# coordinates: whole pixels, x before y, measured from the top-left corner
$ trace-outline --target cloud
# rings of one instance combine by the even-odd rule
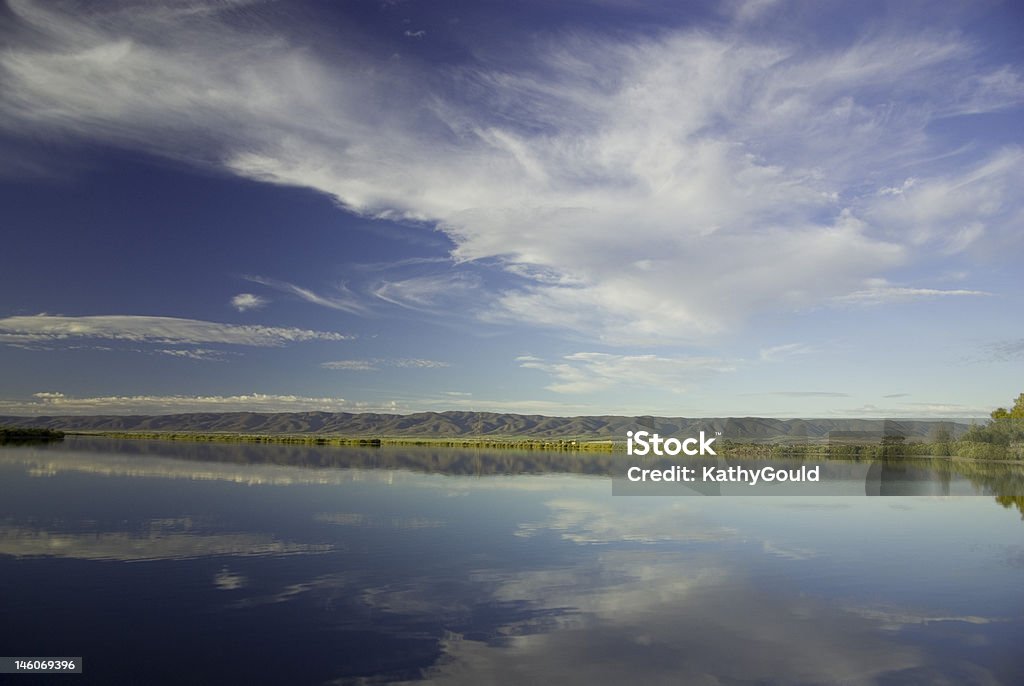
[[[378,371],[383,367],[412,368],[443,368],[451,366],[446,362],[415,358],[397,358],[391,359],[373,358],[364,360],[345,360],[324,362],[320,366],[326,369],[345,371]]]
[[[710,375],[735,370],[731,364],[716,358],[694,357],[666,357],[654,355],[622,355],[592,352],[580,352],[565,356],[556,362],[549,362],[533,356],[522,356],[516,359],[522,368],[539,370],[548,373],[556,380],[546,388],[559,393],[585,393],[598,391],[621,385],[682,391],[688,388],[693,381],[705,378]]]
[[[210,411],[219,412],[249,411],[260,412],[370,412],[375,411],[396,412],[404,408],[394,401],[373,403],[352,401],[334,397],[311,397],[295,395],[258,393],[234,395],[149,395],[74,397],[58,392],[41,392],[33,395],[34,401],[0,400],[0,412],[30,415],[50,414],[73,415],[104,414],[160,414]]]
[[[1020,207],[1009,194],[1009,189],[1024,183],[1024,150],[1008,146],[977,164],[928,179],[909,177],[898,186],[881,189],[876,200],[865,205],[865,216],[889,235],[915,246],[933,245],[941,255],[952,255],[966,250],[983,237],[990,225],[1004,225],[1018,215]]]
[[[760,349],[759,356],[762,362],[775,362],[793,356],[807,354],[814,352],[814,348],[808,345],[800,343],[791,343]]]
[[[502,413],[545,414],[553,416],[568,416],[596,414],[601,411],[599,407],[577,402],[570,403],[536,399],[475,398],[469,393],[454,395],[444,393],[434,396],[413,395],[378,401],[351,400],[337,397],[313,397],[289,394],[192,395],[131,395],[76,397],[53,390],[33,394],[31,401],[0,397],[0,414],[25,415],[154,414],[201,412],[305,412],[312,411],[335,412],[370,412],[403,413],[424,411],[459,410]]]
[[[227,353],[223,351],[214,350],[203,348],[196,348],[194,349],[186,348],[180,349],[158,349],[154,352],[173,357],[183,358],[196,360],[215,361],[223,361]]]
[[[440,368],[449,367],[450,363],[426,359],[414,358],[400,358],[387,361],[390,365],[402,368]]]
[[[417,529],[437,528],[446,526],[446,522],[439,520],[429,519],[421,517],[386,517],[369,515],[362,513],[340,512],[315,513],[313,520],[319,522],[345,526],[372,528]]]
[[[933,402],[919,402],[885,407],[880,407],[873,404],[867,404],[853,408],[844,408],[833,410],[830,414],[842,416],[854,416],[888,418],[941,418],[964,419],[988,417],[992,408],[962,405],[953,403]]]
[[[481,283],[479,278],[474,275],[456,272],[412,277],[397,280],[381,281],[372,288],[372,293],[376,298],[397,306],[413,310],[430,311],[451,306],[455,302],[474,296],[479,299]]]
[[[323,295],[288,282],[260,276],[245,276],[248,281],[254,282],[297,297],[310,303],[337,310],[357,314],[365,314],[368,310],[351,291],[343,284],[337,287],[337,293],[332,295]]]
[[[788,397],[828,397],[832,398],[849,397],[849,393],[835,392],[813,391],[777,391],[773,392],[770,392],[769,395]]]
[[[344,360],[340,361],[323,362],[320,366],[326,369],[342,371],[377,371],[380,369],[373,360]]]
[[[230,345],[266,347],[282,346],[290,343],[312,341],[345,341],[354,337],[338,333],[303,329],[254,325],[237,325],[181,318],[125,315],[86,316],[70,317],[39,314],[28,316],[17,316],[0,319],[0,343],[42,343],[86,339],[96,339],[163,344],[193,344],[216,343]]]
[[[268,300],[259,296],[249,293],[239,293],[231,299],[231,305],[240,312],[257,309],[261,308],[267,304]]]
[[[1007,362],[1024,358],[1024,338],[1020,339],[1003,341],[990,344],[984,347],[987,354],[987,361]]]
[[[886,285],[874,285],[870,287],[835,297],[833,301],[840,304],[865,305],[881,305],[890,303],[947,297],[978,297],[991,296],[992,294],[984,291],[957,289],[944,290],[940,289],[899,287]]]
[[[500,267],[517,282],[492,294],[467,286],[485,319],[572,329],[611,344],[703,341],[741,326],[754,313],[799,309],[840,299],[879,302],[934,294],[918,288],[864,293],[864,280],[889,276],[913,265],[986,245],[1018,245],[1024,153],[996,131],[971,147],[931,133],[931,123],[1021,106],[1024,86],[1015,68],[986,62],[982,49],[967,38],[923,27],[867,34],[828,50],[746,29],[773,14],[767,1],[736,5],[737,23],[712,31],[667,29],[653,36],[552,35],[540,38],[515,68],[485,59],[428,71],[398,61],[384,62],[336,44],[322,54],[306,30],[300,46],[279,23],[228,23],[211,4],[194,13],[153,5],[78,8],[74,13],[24,0],[13,3],[7,48],[0,57],[0,114],[9,132],[103,142],[221,168],[250,179],[318,190],[359,215],[437,228],[452,242],[452,258]],[[379,284],[376,297],[414,310],[436,307],[445,292],[441,279],[420,278]],[[345,309],[341,302],[310,294],[308,300]]]
[[[746,22],[753,21],[769,11],[774,7],[780,4],[779,0],[740,0],[735,2],[728,2],[724,3],[724,7],[732,9],[737,20],[741,22]]]

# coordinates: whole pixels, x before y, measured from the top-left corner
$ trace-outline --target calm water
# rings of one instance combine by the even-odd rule
[[[84,656],[85,675],[54,677],[59,683],[152,684],[499,683],[618,684],[850,683],[855,684],[1020,684],[1024,682],[1024,529],[1020,513],[989,496],[847,497],[612,497],[610,478],[580,456],[391,449],[375,450],[72,440],[59,445],[0,449],[0,655]],[[942,493],[984,492],[983,479],[945,475]],[[26,683],[44,683],[45,677],[19,677]]]

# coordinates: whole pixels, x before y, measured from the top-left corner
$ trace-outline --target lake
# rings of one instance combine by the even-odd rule
[[[1019,476],[1019,468],[973,464],[966,473],[948,472],[936,461],[918,466],[942,487],[914,496],[616,497],[600,455],[391,447],[376,449],[125,441],[70,436],[64,443],[0,448],[0,653],[9,656],[82,656],[83,675],[52,677],[60,683],[139,684],[345,684],[426,682],[442,684],[935,684],[1024,684],[1024,522],[1010,498],[997,503],[988,484]]]

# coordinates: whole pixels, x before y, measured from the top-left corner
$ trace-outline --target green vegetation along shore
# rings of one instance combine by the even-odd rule
[[[970,459],[1024,461],[1024,440],[1012,440],[1013,434],[1000,425],[973,428],[960,440],[941,437],[934,441],[905,441],[900,437],[884,437],[876,442],[789,443],[721,441],[716,447],[719,455],[752,458],[878,459],[905,457],[958,457]],[[624,441],[563,439],[558,441],[511,437],[504,439],[477,437],[432,439],[400,437],[354,437],[308,434],[258,434],[170,432],[76,432],[70,435],[86,435],[117,439],[185,441],[211,443],[244,443],[316,446],[361,446],[365,447],[408,446],[616,453],[625,452]]]

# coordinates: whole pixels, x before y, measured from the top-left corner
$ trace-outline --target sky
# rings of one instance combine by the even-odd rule
[[[0,414],[150,414],[199,411],[490,411],[541,414],[822,417],[983,417],[1024,390],[1024,9],[1012,2],[585,2],[493,2],[392,0],[306,3],[214,1],[80,3],[8,0],[0,18]]]

